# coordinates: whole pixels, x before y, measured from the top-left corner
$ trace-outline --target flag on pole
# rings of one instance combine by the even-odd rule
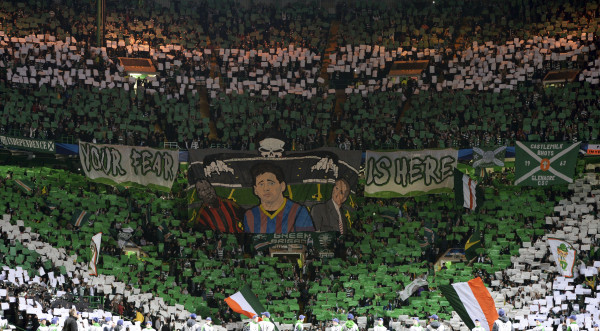
[[[481,322],[481,326],[488,331],[492,330],[494,321],[498,319],[497,311],[495,307],[495,303],[492,297],[481,278],[478,277],[467,282],[456,283],[449,285],[441,285],[440,289],[453,308],[470,330],[476,326],[474,322],[477,318]]]
[[[433,230],[433,227],[431,221],[427,220],[425,223],[423,228],[424,232],[423,242],[420,243],[420,247],[425,248],[431,245],[435,242],[436,234]]]
[[[248,317],[248,318],[252,318],[255,314],[259,316],[263,313],[267,311],[262,305],[257,297],[250,288],[247,284],[240,290],[224,300],[230,308],[237,313],[242,314]],[[274,330],[279,331],[279,330],[276,324],[274,324]]]
[[[417,278],[403,289],[400,293],[399,296],[403,301],[408,299],[413,293],[417,291],[420,287],[428,285],[428,284],[427,280],[421,278]]]
[[[27,194],[31,194],[33,191],[33,183],[27,180],[25,180],[15,179],[14,181],[23,192]]]
[[[483,247],[481,243],[481,238],[479,228],[477,228],[465,244],[465,256],[467,260],[467,261],[471,261],[473,259],[477,256],[477,251],[478,249]]]
[[[554,258],[556,264],[559,271],[564,277],[569,278],[573,278],[573,269],[575,264],[575,260],[577,252],[570,243],[559,239],[553,238],[548,238],[547,241]]]
[[[430,220],[426,220],[424,226],[424,236],[425,242],[429,245],[433,245],[436,239],[436,233],[434,232],[432,223]]]
[[[248,318],[252,318],[255,314],[260,316],[261,313],[266,311],[256,296],[247,284],[240,290],[224,300],[230,308],[237,313],[242,314],[248,317]]]
[[[75,210],[72,217],[71,224],[76,227],[80,227],[83,223],[88,221],[91,215],[91,214],[84,210]]]
[[[478,186],[478,182],[472,179],[467,175],[461,172],[455,168],[454,173],[454,180],[455,200],[457,205],[462,206],[471,210],[476,210],[478,206],[482,204],[483,197],[483,193]]]
[[[168,225],[164,221],[157,227],[157,231],[158,239],[160,242],[164,242],[168,240],[171,236],[171,234]]]
[[[98,275],[97,270],[97,265],[99,258],[101,243],[102,232],[98,233],[92,237],[90,245],[91,253],[91,258],[88,267],[90,277],[91,276],[96,276]]]

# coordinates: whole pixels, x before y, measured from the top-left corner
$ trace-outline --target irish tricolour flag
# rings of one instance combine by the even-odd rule
[[[102,232],[98,233],[92,237],[90,245],[91,253],[91,258],[88,267],[90,277],[91,276],[97,276],[98,274],[97,269],[97,265],[99,258],[101,243]]]
[[[474,320],[479,319],[481,326],[487,330],[492,330],[493,324],[498,317],[493,298],[485,286],[482,280],[478,277],[467,282],[456,283],[449,285],[441,285],[440,289],[448,301],[464,322],[472,330],[475,325]]]
[[[455,168],[454,173],[454,182],[455,198],[457,206],[462,206],[471,210],[476,210],[478,206],[482,205],[483,196],[483,192],[478,186],[477,181],[473,180],[467,175]]]
[[[261,313],[266,311],[256,296],[252,291],[248,285],[246,284],[242,289],[224,300],[232,310],[240,314],[247,316],[248,318],[252,318],[255,314],[260,316]]]
[[[27,180],[14,179],[15,183],[26,193],[29,194],[33,192],[33,187],[32,183]]]

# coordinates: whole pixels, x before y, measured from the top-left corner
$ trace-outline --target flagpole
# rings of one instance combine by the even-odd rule
[[[90,261],[91,263],[93,257],[93,253],[89,248],[89,246],[87,250],[88,252],[88,272],[87,272],[89,275],[89,269]],[[90,241],[93,241],[93,235],[92,238],[91,237]]]

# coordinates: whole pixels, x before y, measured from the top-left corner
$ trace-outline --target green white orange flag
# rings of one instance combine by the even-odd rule
[[[467,175],[455,168],[454,171],[454,179],[455,201],[458,206],[462,206],[471,210],[475,210],[482,205],[483,199],[483,190],[478,186],[478,182],[472,179]]]
[[[97,276],[98,275],[96,266],[98,262],[100,253],[101,243],[102,232],[98,233],[92,237],[90,245],[91,253],[91,257],[88,268],[89,272],[89,275],[93,276]]]
[[[241,289],[229,297],[224,300],[232,310],[240,314],[247,316],[248,318],[252,318],[255,314],[260,316],[261,313],[266,311],[256,296],[252,291],[247,284]]]
[[[76,209],[73,214],[72,217],[71,224],[76,227],[78,228],[82,226],[84,224],[89,221],[91,214],[84,210]]]
[[[458,314],[470,330],[476,326],[474,322],[477,318],[481,322],[481,326],[488,331],[492,330],[494,321],[499,318],[495,307],[495,303],[492,297],[481,278],[478,277],[467,282],[456,283],[449,285],[441,285],[440,289],[453,308]]]
[[[242,314],[248,317],[248,318],[252,318],[255,314],[261,316],[262,313],[267,311],[253,292],[247,284],[241,289],[229,297],[224,300],[230,308],[237,313]],[[274,331],[279,331],[276,323],[274,326]]]
[[[18,186],[21,190],[27,194],[31,194],[33,191],[33,185],[30,181],[26,180],[16,179],[14,181]]]

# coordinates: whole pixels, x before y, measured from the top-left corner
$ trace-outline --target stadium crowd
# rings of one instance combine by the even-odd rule
[[[105,27],[105,47],[95,45],[95,10],[89,2],[68,1],[70,6],[49,2],[3,1],[0,10],[0,134],[60,141],[92,141],[116,144],[159,146],[164,142],[176,142],[189,148],[207,148],[215,141],[236,149],[257,149],[255,137],[266,131],[278,131],[293,140],[294,149],[300,150],[332,145],[345,149],[424,148],[512,145],[516,140],[547,141],[594,141],[598,139],[600,70],[597,4],[584,1],[440,2],[432,6],[401,2],[391,5],[367,2],[339,5],[334,16],[315,3],[254,7],[249,12],[229,1],[175,1],[165,10],[162,2],[112,2]],[[435,314],[456,330],[460,324],[445,299],[439,296],[438,286],[481,276],[497,295],[494,299],[531,325],[538,312],[550,324],[576,313],[588,324],[599,319],[589,288],[595,290],[598,251],[589,249],[575,282],[582,292],[568,293],[566,280],[546,271],[552,263],[543,238],[550,234],[562,236],[583,225],[574,224],[574,216],[597,215],[596,191],[583,187],[599,185],[593,176],[582,179],[578,187],[533,190],[510,187],[514,174],[504,170],[487,179],[487,202],[480,215],[464,214],[451,197],[392,199],[358,199],[353,230],[334,242],[334,256],[326,263],[311,249],[305,262],[274,260],[255,250],[247,236],[194,231],[186,226],[185,172],[180,172],[172,195],[143,189],[114,189],[59,170],[1,170],[0,209],[18,229],[10,233],[35,234],[18,240],[3,227],[0,263],[38,278],[35,284],[7,281],[10,268],[4,268],[0,286],[8,290],[2,302],[10,305],[3,316],[19,327],[35,330],[38,320],[7,298],[23,295],[40,303],[41,309],[77,307],[91,320],[115,316],[165,330],[180,329],[193,313],[213,319],[222,325],[237,325],[238,317],[222,300],[239,289],[240,281],[250,284],[278,322],[292,322],[301,311],[315,330],[322,330],[333,318],[356,314],[361,329],[383,316],[390,328],[406,324],[412,316],[422,318]],[[86,262],[88,234],[102,230],[110,238],[101,249],[100,267],[108,283],[101,284],[68,270],[60,260],[46,258],[28,245],[37,240],[60,248],[60,258]],[[434,264],[449,248],[460,247],[479,228],[484,241],[475,262],[463,261],[441,265]],[[160,75],[140,79],[130,76],[117,57],[149,57]],[[415,78],[390,76],[394,61],[429,60],[426,70]],[[556,87],[544,87],[541,80],[549,70],[579,69],[574,82]],[[420,277],[429,282],[407,300],[401,300],[402,289]],[[94,211],[88,223],[76,228],[69,220],[79,210]],[[557,309],[549,304],[554,290],[571,299]],[[125,247],[139,247],[146,255],[122,258]],[[15,178],[34,183],[34,192],[22,191]],[[587,213],[575,207],[566,206],[591,199]],[[88,297],[103,296],[103,307],[92,307]],[[585,236],[575,238],[580,246],[598,244]],[[437,235],[428,243],[422,228],[429,228]],[[94,313],[95,308],[111,313]]]
[[[90,232],[105,228],[110,237],[102,248],[101,271],[123,283],[124,289],[115,284],[108,288],[80,275],[75,282],[52,286],[48,273],[65,274],[65,270],[32,252],[23,252],[34,257],[29,265],[32,278],[41,266],[46,276],[39,274],[39,283],[52,289],[53,298],[36,299],[45,308],[73,304],[85,312],[85,296],[105,295],[104,310],[131,320],[141,318],[160,324],[171,317],[159,311],[142,310],[135,299],[128,301],[127,293],[135,288],[165,298],[166,303],[187,302],[187,298],[198,298],[202,304],[184,306],[200,316],[210,316],[223,325],[236,323],[237,317],[222,300],[236,290],[240,281],[250,283],[278,321],[291,321],[299,310],[308,316],[305,322],[317,329],[325,327],[329,316],[341,316],[351,312],[362,318],[358,325],[371,325],[380,316],[396,326],[408,323],[404,316],[422,317],[435,312],[448,324],[455,326],[448,303],[436,294],[439,285],[479,276],[494,290],[502,294],[501,300],[505,306],[513,307],[515,315],[519,310],[528,310],[531,300],[542,300],[558,284],[556,275],[546,273],[546,282],[538,288],[534,277],[526,279],[515,276],[511,256],[518,256],[525,243],[544,245],[545,234],[561,232],[565,225],[558,222],[547,222],[536,216],[538,211],[551,216],[556,202],[569,200],[570,191],[563,187],[541,190],[523,189],[509,185],[514,175],[510,172],[499,172],[485,179],[487,200],[480,214],[464,214],[450,196],[425,197],[385,200],[357,197],[357,211],[352,231],[335,241],[334,258],[326,264],[313,249],[302,264],[292,260],[282,261],[265,257],[240,235],[193,231],[185,227],[185,216],[178,213],[178,206],[186,197],[176,195],[164,200],[164,194],[141,189],[115,190],[57,170],[16,170],[11,166],[11,175],[2,180],[4,209],[14,219],[25,219],[18,229],[32,228],[30,241],[39,232],[39,240],[67,249],[67,255],[86,256],[84,240]],[[484,248],[473,265],[465,261],[441,265],[433,265],[449,248],[459,247],[476,231],[479,221],[486,225],[480,228]],[[101,195],[114,206],[97,212],[91,222],[77,229],[68,221],[76,208]],[[122,239],[150,254],[148,259],[122,258]],[[402,300],[400,294],[409,283],[422,276],[429,282],[407,300]],[[36,321],[22,311],[4,315],[21,327]],[[38,188],[34,194],[27,193],[14,183],[15,178],[36,182]],[[568,308],[552,312],[558,318],[585,312],[570,303]],[[157,232],[157,217],[166,217],[171,240]],[[415,236],[425,226],[437,233],[429,245],[423,234]],[[24,263],[15,254],[4,254],[3,265]],[[39,285],[16,287],[11,285],[13,293],[34,291]],[[16,240],[3,234],[3,247],[19,246]],[[123,238],[118,230],[129,227],[137,228],[129,238]],[[549,253],[546,249],[535,261],[549,265]],[[175,314],[173,322],[180,326],[187,317]],[[521,269],[530,273],[536,264],[532,258],[532,263]],[[154,198],[148,198],[148,192],[163,202],[153,207]],[[591,252],[585,264],[591,264],[597,255]],[[123,276],[121,268],[131,269],[131,277]],[[62,241],[59,237],[68,232],[72,241]],[[531,211],[517,210],[524,203],[531,206]],[[253,270],[261,270],[260,279],[253,275]],[[507,230],[499,229],[500,219]],[[48,190],[47,196],[41,191],[44,185]],[[575,282],[586,284],[580,276]],[[511,240],[497,240],[498,235]],[[27,249],[27,239],[20,248]],[[57,229],[48,231],[49,224]],[[57,178],[67,178],[61,184]],[[64,198],[64,203],[52,204]],[[578,296],[580,302],[587,296]],[[512,203],[515,208],[505,208]]]
[[[421,7],[409,2],[389,5],[364,3],[336,8],[340,17],[329,17],[323,9],[294,5],[282,8],[270,4],[254,12],[246,12],[223,3],[174,2],[170,15],[155,15],[162,4],[156,2],[141,10],[132,4],[116,3],[107,17],[105,47],[96,47],[93,8],[81,3],[63,12],[51,4],[24,6],[10,1],[3,3],[0,60],[0,89],[4,111],[0,127],[4,134],[74,142],[78,139],[111,143],[159,146],[165,141],[178,143],[183,147],[207,147],[216,142],[238,149],[252,147],[251,132],[278,130],[297,140],[299,147],[327,144],[357,149],[439,147],[452,146],[469,147],[468,143],[492,141],[511,142],[524,137],[534,141],[553,140],[557,128],[542,121],[560,111],[556,125],[568,127],[569,138],[587,142],[597,137],[597,108],[600,60],[598,61],[597,6],[590,3],[573,4],[560,1],[531,1],[536,9],[509,2],[497,7],[485,3],[452,5],[444,3]],[[128,74],[117,57],[139,57],[151,59],[159,75],[138,80]],[[579,69],[571,88],[541,88],[540,81],[549,70]],[[430,62],[422,74],[411,78],[390,75],[393,64],[397,60],[426,60]],[[374,21],[357,30],[347,25],[358,20]],[[345,89],[346,98],[332,97],[337,89]],[[512,118],[505,119],[498,110],[511,110]],[[568,92],[575,103],[557,98]],[[272,105],[272,112],[263,113],[264,105]],[[459,12],[461,21],[447,21]],[[454,107],[443,107],[451,101]],[[127,117],[116,116],[126,111]],[[316,107],[316,115],[308,117]],[[329,50],[322,49],[330,42]]]

